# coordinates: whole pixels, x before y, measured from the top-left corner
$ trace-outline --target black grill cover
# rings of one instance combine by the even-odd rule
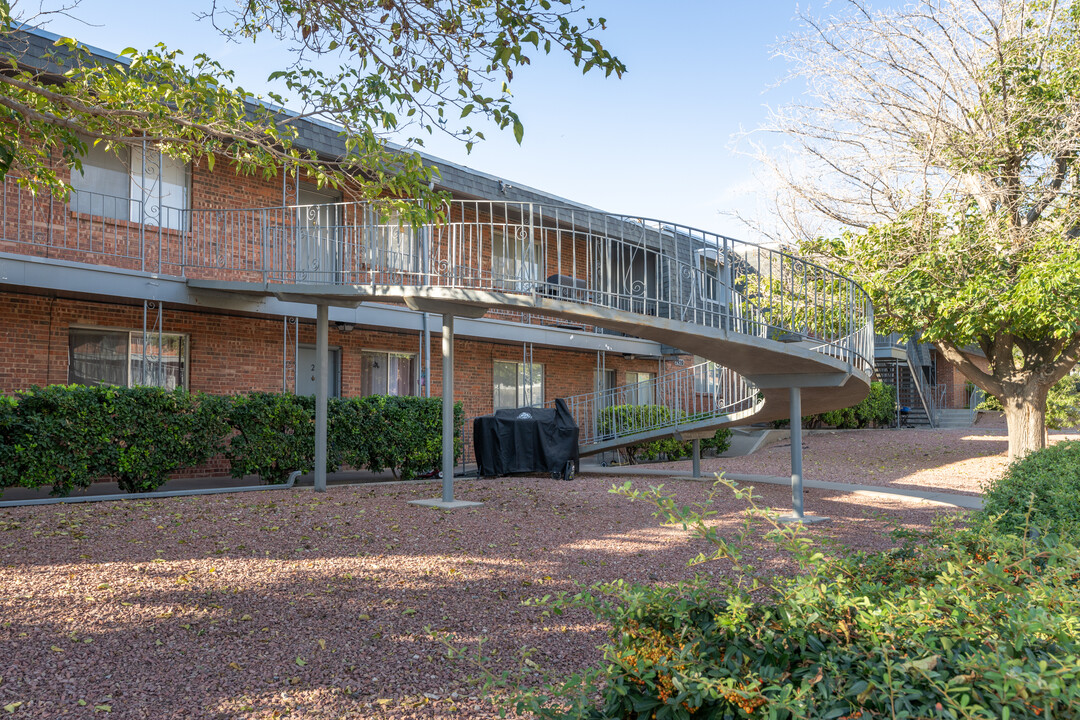
[[[498,410],[492,415],[474,418],[473,434],[475,454],[480,476],[496,476],[524,472],[540,472],[563,473],[568,461],[574,461],[576,468],[579,458],[579,429],[562,399],[556,399],[554,408],[523,408]]]

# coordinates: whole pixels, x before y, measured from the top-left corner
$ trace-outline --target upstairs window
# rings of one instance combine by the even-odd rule
[[[73,212],[177,230],[185,228],[186,210],[190,209],[190,172],[187,164],[151,149],[144,153],[142,147],[125,147],[109,151],[100,143],[96,145],[89,144],[87,152],[82,158],[83,172],[72,170],[70,207]]]
[[[164,387],[169,390],[187,386],[187,339],[186,335],[154,332],[145,334],[141,331],[72,328],[69,332],[69,356],[68,383],[90,386],[101,385]]]
[[[418,272],[420,268],[420,258],[418,237],[413,226],[404,223],[398,211],[394,210],[383,215],[376,210],[374,224],[368,227],[365,236],[365,260],[369,267],[376,271],[405,272]]]
[[[520,235],[520,228],[508,227],[505,231],[501,229],[493,229],[491,243],[492,259],[491,272],[495,288],[525,292],[530,291],[541,279],[541,271],[532,242],[528,235]]]

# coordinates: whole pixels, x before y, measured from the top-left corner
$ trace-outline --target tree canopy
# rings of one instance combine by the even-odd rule
[[[873,11],[861,0],[849,0],[838,14],[825,20],[805,16],[805,31],[784,43],[779,50],[809,87],[809,99],[775,112],[768,128],[783,133],[789,153],[784,163],[768,158],[782,182],[784,229],[804,241],[803,250],[830,259],[838,269],[862,282],[874,301],[878,327],[930,340],[978,386],[1001,399],[1009,419],[1011,453],[1018,456],[1045,443],[1045,394],[1080,358],[1080,46],[1080,2],[1048,0],[928,0],[898,9]]]
[[[0,178],[10,174],[26,184],[66,193],[56,160],[78,169],[88,142],[113,146],[150,139],[175,158],[214,163],[216,155],[228,158],[239,172],[273,174],[283,168],[301,171],[321,184],[350,185],[359,196],[427,195],[432,172],[413,151],[432,132],[448,132],[469,145],[484,139],[483,128],[473,120],[512,130],[520,143],[525,128],[512,105],[510,87],[516,69],[531,63],[533,54],[563,53],[585,72],[594,70],[621,75],[626,68],[598,39],[606,20],[586,18],[577,0],[480,0],[463,4],[454,0],[248,0],[231,5],[212,1],[201,16],[233,40],[250,43],[266,33],[291,43],[288,56],[272,58],[267,80],[285,88],[294,112],[283,112],[285,97],[272,91],[260,98],[233,84],[234,74],[214,58],[201,54],[190,57],[160,44],[145,50],[125,48],[115,62],[102,62],[74,39],[62,38],[44,60],[27,61],[28,40],[22,28],[47,22],[51,12],[73,12],[69,5],[20,12],[18,1],[0,0],[0,121],[7,126],[0,140]],[[296,124],[307,117],[339,125],[347,147],[344,156],[330,159],[298,146]]]

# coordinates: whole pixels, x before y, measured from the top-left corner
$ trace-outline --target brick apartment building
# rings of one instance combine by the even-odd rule
[[[319,282],[354,282],[365,268],[380,267],[384,273],[418,273],[421,232],[358,206],[334,191],[321,190],[283,174],[272,180],[234,174],[228,162],[184,165],[143,145],[118,156],[93,147],[84,159],[84,173],[68,177],[74,190],[67,202],[21,188],[9,177],[0,196],[0,393],[55,383],[153,384],[221,394],[254,390],[314,393],[315,304],[266,294],[256,295],[195,286],[192,279],[224,282],[257,280],[268,268],[303,283],[305,270],[330,274]],[[491,310],[481,317],[456,322],[456,394],[469,418],[499,407],[536,404],[605,387],[638,384],[633,400],[648,401],[655,376],[690,360],[672,347],[577,323],[504,310]],[[598,248],[571,240],[558,245],[581,253],[577,258],[538,257],[533,238],[520,238],[520,213],[556,206],[565,212],[592,210],[567,200],[431,157],[441,174],[438,186],[456,200],[450,218],[472,217],[467,241],[487,245],[484,282],[518,291],[550,276],[581,277],[599,266]],[[355,307],[330,307],[330,394],[440,394],[441,364],[430,360],[430,335],[438,342],[440,316],[393,303],[364,302]],[[340,155],[345,146],[334,128],[307,121],[299,123],[300,144],[329,156]],[[643,303],[653,293],[648,259],[634,258],[610,273],[641,281]],[[37,30],[29,35],[29,61],[52,45],[53,36]],[[465,246],[460,238],[428,239],[427,250],[438,253]]]

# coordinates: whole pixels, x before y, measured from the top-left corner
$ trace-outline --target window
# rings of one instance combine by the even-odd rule
[[[643,372],[626,372],[627,394],[627,404],[634,405],[649,405],[654,404],[654,384],[655,374]]]
[[[163,387],[169,390],[187,386],[187,339],[185,335],[152,332],[145,335],[146,346],[143,331],[109,330],[72,328],[69,333],[69,361],[68,382],[72,384],[133,386],[140,385]]]
[[[405,353],[383,352],[370,352],[366,351],[362,353],[361,380],[361,391],[363,395],[381,395],[410,396],[416,394],[415,367],[415,355]]]
[[[493,229],[491,242],[492,260],[491,272],[495,286],[505,290],[529,291],[540,281],[541,271],[532,242],[528,234],[520,235],[517,229],[511,227],[510,238],[503,229]]]
[[[417,234],[411,225],[403,225],[399,211],[393,210],[385,215],[376,216],[375,224],[369,226],[365,238],[365,259],[368,266],[378,271],[418,272],[420,268],[419,247]]]
[[[698,368],[695,372],[694,384],[696,393],[701,394],[711,394],[716,395],[721,393],[723,368],[714,362],[706,360],[699,356],[694,356],[693,362],[694,366]]]
[[[185,226],[186,215],[183,211],[190,208],[189,169],[187,164],[151,149],[144,154],[142,147],[121,148],[117,151],[107,151],[101,143],[90,146],[82,159],[83,173],[72,172],[70,208],[74,212],[180,230]]]
[[[501,409],[540,405],[544,403],[544,380],[543,365],[535,363],[531,364],[495,361],[494,366],[494,409]]]

